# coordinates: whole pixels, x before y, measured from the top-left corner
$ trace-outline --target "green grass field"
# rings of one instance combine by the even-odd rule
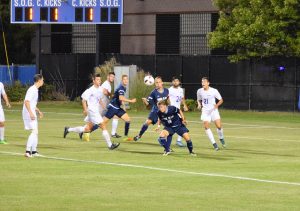
[[[80,141],[77,134],[69,134],[66,140],[62,138],[64,126],[75,126],[83,124],[80,105],[76,103],[41,103],[39,107],[45,112],[45,117],[39,123],[39,152],[47,157],[26,159],[23,155],[28,134],[23,128],[23,123],[21,117],[21,105],[14,105],[11,111],[6,111],[6,137],[9,145],[0,145],[0,210],[186,210],[300,210],[300,113],[258,112],[246,112],[221,110],[224,126],[225,137],[228,147],[217,152],[213,150],[199,120],[199,113],[187,113],[188,124],[197,157],[190,157],[186,148],[178,148],[173,144],[174,153],[166,157],[162,156],[163,150],[158,144],[157,140],[158,134],[153,131],[154,127],[150,127],[141,142],[124,142],[120,140],[121,144],[117,150],[109,152],[99,130],[93,133],[90,142]],[[136,135],[148,113],[129,111],[132,118],[132,123],[130,131],[131,136]],[[118,133],[123,134],[124,123],[120,121]],[[213,131],[217,139],[216,131],[213,126]]]

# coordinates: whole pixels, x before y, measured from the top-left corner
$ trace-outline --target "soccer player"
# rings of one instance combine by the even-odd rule
[[[209,86],[210,85],[210,81],[207,77],[203,77],[202,80],[202,86],[203,88],[198,89],[197,93],[197,97],[198,109],[201,110],[202,108],[201,121],[202,119],[204,125],[205,131],[215,150],[217,151],[220,149],[215,141],[214,137],[209,125],[212,120],[215,124],[217,128],[217,132],[221,143],[223,147],[226,147],[224,139],[223,130],[221,126],[221,120],[220,115],[218,110],[219,106],[223,103],[223,100],[220,94],[217,89],[215,89]],[[216,98],[218,101],[218,103],[216,103]]]
[[[100,85],[101,83],[101,79],[100,74],[97,74],[93,76],[93,84],[94,85],[89,88],[81,95],[82,99],[83,112],[86,116],[85,121],[88,123],[83,127],[77,127],[73,128],[65,127],[64,132],[64,139],[68,133],[71,132],[75,132],[79,133],[86,132],[90,132],[94,125],[99,125],[99,126],[102,130],[102,134],[106,142],[109,149],[112,150],[118,147],[119,143],[115,144],[111,142],[109,133],[108,132],[106,128],[106,126],[103,122],[103,118],[100,114],[99,107],[99,101],[101,104],[101,99],[104,98],[103,89]]]
[[[43,113],[39,110],[37,106],[38,98],[38,90],[44,83],[44,79],[42,75],[37,73],[34,77],[34,85],[33,85],[27,90],[26,95],[24,101],[22,114],[25,130],[30,130],[31,134],[29,135],[26,147],[25,157],[31,158],[30,157],[40,156],[40,155],[37,150],[38,140],[38,127],[37,114],[35,113],[38,113],[40,118],[44,117],[43,116]]]
[[[125,139],[123,139],[129,141],[133,139],[128,137],[129,130],[130,126],[130,118],[129,116],[124,109],[121,108],[121,105],[126,102],[131,103],[135,103],[137,99],[128,99],[125,97],[126,87],[128,84],[128,75],[122,75],[122,79],[121,83],[117,89],[115,90],[114,95],[109,104],[107,108],[107,111],[103,119],[104,119],[104,125],[106,125],[110,119],[111,119],[115,116],[119,117],[120,118],[125,121],[125,133],[124,131]]]
[[[99,104],[100,106],[100,112],[101,116],[104,116],[107,110],[107,107],[110,101],[111,93],[112,90],[111,83],[113,83],[115,78],[115,73],[113,72],[109,72],[107,79],[101,86],[103,88],[103,92],[105,96],[102,100],[103,105]],[[111,135],[113,138],[119,138],[122,137],[118,134],[116,132],[118,124],[118,117],[114,117],[112,122],[112,126]],[[92,132],[97,129],[98,129],[98,125],[94,125],[91,131]],[[80,138],[82,139],[83,133],[79,133]],[[89,134],[86,133],[86,138],[89,139]]]
[[[110,101],[111,93],[112,90],[111,83],[113,83],[115,78],[115,73],[113,72],[109,72],[108,77],[107,75],[107,80],[100,86],[105,89],[106,93],[105,91],[106,98],[104,99],[104,103],[107,107]],[[120,135],[116,133],[118,125],[118,121],[119,119],[118,117],[114,117],[112,121],[111,137],[112,136],[114,138],[121,138],[121,136]],[[101,116],[104,116],[104,113],[106,110],[102,112],[103,115]]]
[[[161,77],[159,76],[158,75],[155,79],[155,88],[148,97],[146,100],[146,98],[142,98],[143,101],[146,106],[147,106],[150,104],[152,107],[151,111],[146,121],[143,125],[138,135],[134,137],[134,140],[137,141],[139,140],[151,124],[155,125],[157,123],[158,119],[157,112],[158,110],[157,103],[163,100],[168,100],[169,92],[169,90],[168,89],[163,87],[163,82]]]
[[[183,109],[184,111],[188,111],[188,108],[185,101],[184,91],[183,90],[180,86],[181,83],[178,77],[173,77],[172,80],[172,85],[169,89],[169,95],[170,105],[174,106],[178,109],[181,109],[181,104],[183,104]],[[178,136],[176,144],[177,145],[180,147],[184,147],[184,145],[182,142],[182,137],[180,136]]]
[[[177,134],[185,139],[190,155],[194,156],[196,155],[193,151],[193,145],[191,139],[189,135],[189,131],[186,127],[186,121],[182,111],[179,109],[173,106],[167,106],[167,102],[165,101],[162,101],[158,102],[158,111],[157,113],[159,118],[157,131],[159,130],[161,122],[164,126],[164,129],[160,132],[159,141],[161,145],[165,148],[165,151],[163,155],[166,156],[170,154],[171,153],[170,148],[171,143],[173,134],[177,133]]]
[[[5,117],[3,109],[1,102],[0,100],[0,144],[7,144],[7,143],[4,138],[4,131]],[[0,96],[1,94],[3,98],[7,107],[10,108],[11,108],[11,105],[10,104],[4,88],[4,86],[2,82],[0,82]],[[0,97],[1,99],[1,95]]]

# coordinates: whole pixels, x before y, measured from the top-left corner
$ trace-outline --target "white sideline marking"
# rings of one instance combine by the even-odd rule
[[[100,161],[82,160],[69,158],[65,158],[46,156],[42,156],[38,158],[42,158],[54,160],[69,161],[83,163],[90,163],[104,165],[120,166],[125,167],[137,168],[151,170],[168,172],[195,175],[213,177],[221,177],[225,178],[241,180],[248,181],[252,181],[264,183],[282,184],[296,186],[300,186],[300,183],[294,182],[279,181],[273,180],[268,180],[252,178],[247,177],[235,176],[211,173],[205,173],[188,171],[178,170],[163,168],[147,166],[138,165],[122,163],[117,163]],[[20,153],[10,152],[0,151],[1,154],[12,155],[20,156],[24,156],[25,155]]]
[[[255,127],[260,128],[265,128],[282,129],[286,129],[297,130],[300,128],[297,128],[281,126],[263,125],[253,124],[246,124],[230,123],[226,123],[222,122],[223,125],[241,126],[242,126],[241,129],[244,127],[255,128]],[[50,114],[70,115],[75,116],[79,116],[83,117],[83,115],[81,112],[77,113],[61,112],[42,112],[45,114],[49,113]],[[21,112],[21,110],[5,109],[3,110],[7,111],[16,112]],[[186,121],[189,123],[193,123],[202,124],[202,121],[188,121],[190,120]],[[146,121],[147,116],[143,117],[132,117],[130,118],[137,119],[145,119]],[[240,129],[239,127],[238,129]]]

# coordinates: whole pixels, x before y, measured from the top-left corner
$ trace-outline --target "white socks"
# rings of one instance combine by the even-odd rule
[[[69,127],[68,132],[73,132],[80,133],[84,132],[84,127],[80,126],[81,127],[70,128]]]
[[[115,135],[116,133],[116,132],[118,125],[118,119],[113,118],[112,122],[112,126],[111,135]]]
[[[224,139],[223,128],[219,129],[217,127],[217,131],[219,138],[220,139]]]
[[[33,132],[32,131],[30,135],[29,135],[26,147],[26,151],[37,151],[38,137],[39,136],[35,133]]]
[[[216,143],[212,132],[211,129],[206,129],[205,131],[211,143],[214,144]]]
[[[103,130],[102,133],[103,136],[106,142],[108,147],[111,147],[112,143],[110,139],[110,136],[107,130]]]
[[[4,139],[4,127],[0,127],[0,141],[3,141]]]
[[[178,135],[177,142],[181,142],[182,141],[182,137]]]

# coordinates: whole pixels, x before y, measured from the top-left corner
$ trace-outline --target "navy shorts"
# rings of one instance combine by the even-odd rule
[[[151,111],[148,117],[149,120],[151,120],[153,125],[155,125],[158,121],[158,116],[156,111]]]
[[[176,133],[180,136],[184,136],[182,135],[189,132],[189,131],[183,124],[182,126],[174,127],[175,128],[171,127],[165,127],[164,130],[167,130],[169,133],[169,135],[174,135]]]
[[[118,108],[118,109],[111,106],[108,106],[107,111],[105,115],[105,117],[109,119],[113,118],[114,115],[115,117],[115,115],[119,117],[120,118],[126,113],[122,108]]]

